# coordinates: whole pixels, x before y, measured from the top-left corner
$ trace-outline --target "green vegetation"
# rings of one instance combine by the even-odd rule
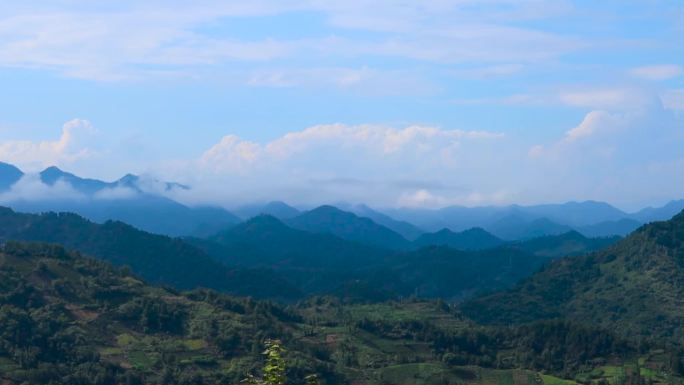
[[[121,222],[93,223],[75,214],[61,213],[51,213],[39,215],[16,213],[9,209],[0,207],[0,240],[15,240],[36,241],[53,243],[94,256],[119,266],[128,266],[133,272],[151,283],[169,285],[178,289],[191,289],[199,287],[205,287],[240,295],[250,295],[255,297],[292,298],[301,295],[293,286],[269,270],[230,268],[215,260],[200,250],[180,240],[141,231]],[[270,285],[259,285],[266,280]]]
[[[576,234],[548,237],[538,242],[523,242],[475,251],[462,251],[444,246],[427,246],[413,251],[393,252],[342,239],[329,234],[316,234],[293,229],[272,216],[262,215],[220,233],[208,240],[188,239],[188,241],[228,265],[238,265],[252,269],[265,268],[272,269],[308,295],[334,294],[355,301],[380,301],[410,296],[458,300],[479,292],[509,287],[519,280],[532,274],[553,258],[572,253],[582,253],[616,241],[612,239],[591,240]],[[471,243],[483,238],[482,229],[462,233]],[[440,242],[441,237],[434,238],[426,237],[421,242]]]
[[[545,319],[561,318],[596,325],[604,329],[613,330],[621,336],[644,343],[660,345],[671,350],[679,362],[684,354],[677,346],[684,343],[684,309],[681,302],[684,295],[684,212],[669,221],[652,223],[641,228],[627,238],[608,248],[590,255],[559,260],[532,277],[521,282],[512,290],[484,296],[468,302],[461,309],[476,321],[493,324],[518,324]]]
[[[527,277],[549,261],[550,257],[590,249],[594,240],[582,239],[549,238],[542,242],[517,244],[478,251],[461,251],[441,246],[431,246],[408,252],[383,250],[327,234],[315,234],[293,229],[273,217],[260,216],[216,235],[209,240],[193,239],[176,239],[144,232],[120,222],[92,223],[74,214],[23,214],[0,208],[0,240],[19,240],[55,243],[93,256],[119,266],[127,266],[137,275],[153,284],[163,284],[182,290],[204,287],[232,294],[292,302],[313,295],[336,295],[357,301],[381,301],[410,296],[459,300],[480,292],[509,287],[522,278]]]
[[[46,239],[128,267],[117,267],[53,245],[6,241],[0,248],[0,385],[133,385],[213,385],[236,384],[247,375],[252,384],[283,385],[306,384],[429,385],[460,384],[564,385],[683,384],[684,365],[681,299],[684,295],[684,213],[667,222],[649,224],[616,245],[590,255],[558,260],[508,291],[484,295],[460,305],[421,297],[455,297],[486,288],[505,287],[549,261],[552,250],[586,246],[575,234],[563,235],[563,246],[549,237],[488,250],[459,251],[444,247],[429,247],[410,252],[387,252],[324,234],[312,234],[291,229],[271,217],[259,217],[200,245],[207,252],[181,241],[140,232],[121,223],[94,224],[70,214],[25,215],[2,211],[5,222],[0,239]],[[151,286],[131,273],[131,269],[152,282],[172,283],[181,288],[206,280],[224,290],[249,279],[248,289],[267,294],[289,287],[306,289],[296,293],[337,293],[341,296],[316,296],[287,304],[236,297],[205,288],[181,293],[174,288]],[[231,251],[242,266],[255,256],[276,271],[262,270],[258,264],[229,268],[207,256],[211,249]]]
[[[559,321],[509,328],[477,326],[461,315],[455,307],[441,301],[408,300],[373,304],[350,304],[332,297],[318,297],[289,306],[232,297],[209,290],[197,290],[185,293],[149,286],[129,275],[127,271],[52,246],[7,242],[0,251],[0,378],[3,384],[99,384],[236,384],[249,373],[258,373],[260,368],[286,367],[285,371],[271,371],[287,378],[285,384],[314,383],[313,372],[323,384],[522,384],[539,384],[542,378],[573,378],[582,373],[589,373],[607,364],[630,367],[642,357],[642,366],[654,371],[625,370],[626,378],[673,379],[668,354],[656,351],[645,357],[637,348],[605,331],[590,329]],[[277,339],[283,343],[264,357],[261,353],[265,341]],[[596,380],[607,377],[596,374]]]

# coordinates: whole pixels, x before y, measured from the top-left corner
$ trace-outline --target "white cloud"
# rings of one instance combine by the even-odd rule
[[[684,68],[679,65],[675,65],[669,64],[667,65],[661,65],[645,66],[632,69],[630,72],[631,75],[640,78],[648,80],[665,80],[673,78],[680,76],[684,73]]]
[[[130,188],[122,186],[116,186],[118,187],[106,188],[98,191],[93,195],[93,199],[100,200],[120,200],[129,199],[134,197],[138,195],[138,192]]]
[[[226,136],[202,155],[200,163],[216,171],[246,172],[254,168],[270,162],[284,161],[295,156],[304,156],[334,148],[337,152],[377,158],[388,156],[398,153],[443,154],[455,150],[462,141],[483,140],[500,138],[503,134],[479,131],[447,130],[425,126],[410,126],[402,129],[373,125],[362,125],[352,126],[341,124],[313,126],[301,131],[292,132],[265,144],[260,144],[243,140],[233,135]]]
[[[413,192],[409,192],[402,194],[399,198],[397,203],[401,207],[415,208],[434,207],[445,207],[448,201],[443,197],[433,195],[428,189],[420,189]]]
[[[362,66],[358,68],[337,67],[293,69],[289,68],[281,69],[273,68],[251,71],[248,75],[247,85],[258,87],[291,88],[298,87],[315,88],[333,88],[338,90],[355,91],[360,91],[366,94],[379,95],[425,94],[434,92],[439,87],[432,84],[430,80],[415,71],[403,70],[381,70]]]
[[[202,155],[200,162],[203,166],[219,171],[228,169],[234,171],[246,171],[257,159],[262,151],[261,146],[253,142],[245,141],[234,135],[227,135],[220,140],[220,142],[213,146]]]
[[[624,120],[622,116],[608,113],[604,111],[592,111],[588,113],[580,124],[567,132],[564,139],[565,142],[572,142],[601,133],[612,132],[621,128],[624,124]]]
[[[42,182],[38,173],[27,173],[7,191],[0,194],[0,203],[5,204],[16,202],[27,202],[51,200],[83,200],[87,197],[75,190],[71,185],[66,182],[59,180],[52,185],[48,185]]]
[[[498,133],[478,131],[449,130],[428,126],[411,126],[400,128],[367,124],[357,125],[330,124],[313,126],[300,131],[290,132],[266,143],[257,143],[229,135],[210,148],[195,162],[190,162],[184,167],[186,176],[192,175],[188,183],[193,186],[192,191],[174,191],[173,196],[192,204],[204,198],[223,204],[233,204],[237,201],[284,199],[297,203],[328,202],[341,199],[377,204],[379,198],[386,204],[396,204],[399,196],[422,186],[433,188],[435,183],[424,183],[416,180],[437,180],[442,173],[460,172],[479,161],[480,155],[496,142],[503,146],[504,137]],[[463,184],[479,176],[474,174],[463,179]],[[398,186],[397,180],[416,181]],[[174,167],[175,172],[182,168]]]
[[[502,204],[507,203],[510,198],[508,194],[505,190],[496,191],[486,194],[475,191],[467,192],[452,192],[448,195],[435,194],[427,189],[419,189],[414,191],[405,193],[400,196],[396,203],[398,207],[417,208],[432,208],[434,209],[454,205],[476,206],[481,205]]]
[[[459,105],[513,105],[542,107],[551,106],[561,106],[582,108],[594,110],[624,111],[648,108],[661,104],[661,99],[673,96],[668,93],[659,96],[646,88],[642,88],[623,86],[596,86],[566,85],[559,86],[554,90],[539,90],[523,93],[518,93],[503,97],[471,98],[453,99],[452,102]]]
[[[518,2],[498,0],[476,5],[466,1],[427,1],[414,4],[392,1],[349,0],[342,4],[309,0],[261,0],[247,3],[200,1],[189,2],[123,1],[108,6],[77,1],[65,2],[25,3],[21,6],[5,5],[0,20],[0,66],[47,69],[72,77],[101,80],[142,79],[151,76],[216,77],[217,73],[226,72],[225,66],[241,62],[268,63],[282,59],[302,58],[309,64],[318,58],[350,58],[374,56],[393,56],[445,63],[476,62],[537,62],[586,48],[591,44],[575,37],[561,35],[531,27],[511,26],[510,21],[542,19],[570,11],[570,7],[560,6],[558,1],[541,0]],[[272,37],[254,39],[227,35],[213,28],[235,17],[247,18],[279,15],[300,11],[317,13],[330,24],[307,38],[280,37],[277,30]],[[250,84],[279,83],[278,77],[255,76],[246,71],[237,70]],[[372,32],[377,38],[336,36],[335,30],[341,28]],[[508,72],[512,68],[492,67],[495,72]],[[315,70],[322,65],[307,65]],[[290,76],[286,76],[285,84],[290,84]]]
[[[30,169],[34,169],[54,165],[66,165],[92,157],[96,152],[90,146],[95,135],[96,131],[88,120],[74,119],[65,123],[62,128],[61,136],[56,141],[44,141],[36,142],[24,140],[9,140],[0,142],[0,160]]]
[[[586,88],[560,92],[557,98],[561,103],[569,106],[596,109],[621,110],[626,110],[634,108],[641,108],[652,103],[655,97],[641,89],[637,89],[624,87],[616,87],[612,88]]]
[[[536,189],[549,191],[546,200],[589,199],[605,200],[617,203],[625,202],[631,204],[641,201],[667,200],[684,196],[684,182],[674,170],[684,161],[684,133],[681,129],[684,125],[681,117],[658,105],[652,105],[644,108],[622,112],[590,111],[577,126],[571,129],[561,138],[550,144],[529,147],[527,172],[521,174],[527,177],[531,194]],[[533,182],[538,184],[531,188]],[[651,186],[659,186],[656,190]]]

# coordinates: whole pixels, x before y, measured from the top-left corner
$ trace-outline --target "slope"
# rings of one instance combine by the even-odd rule
[[[22,240],[54,243],[92,255],[120,266],[129,266],[134,272],[150,282],[167,284],[182,289],[205,287],[240,294],[258,296],[279,297],[280,293],[285,297],[297,295],[296,290],[270,271],[264,270],[231,269],[213,259],[200,250],[179,240],[140,231],[124,223],[109,221],[103,224],[93,223],[75,214],[59,214],[51,213],[40,215],[15,213],[11,209],[0,208],[0,240]],[[254,280],[271,279],[274,285],[267,287],[259,287]]]
[[[478,321],[490,323],[518,323],[558,317],[585,322],[618,331],[622,335],[662,341],[667,340],[684,342],[684,255],[684,211],[668,221],[657,222],[644,226],[625,239],[606,249],[586,256],[559,260],[544,270],[517,285],[514,289],[478,298],[468,302],[462,308],[465,313]]]
[[[397,233],[408,240],[414,240],[424,233],[424,231],[410,223],[403,221],[399,221],[371,208],[363,204],[350,207],[350,211],[360,217],[368,218],[380,225],[384,226]]]
[[[634,360],[651,365],[650,358],[636,356],[634,350],[607,332],[554,321],[520,328],[483,328],[471,324],[443,302],[409,301],[369,305],[346,305],[331,298],[314,298],[289,309],[271,303],[231,297],[207,290],[182,293],[150,286],[121,270],[53,246],[9,242],[0,247],[0,381],[5,385],[52,385],[159,384],[204,385],[235,384],[263,363],[260,354],[265,338],[279,338],[287,349],[284,359],[288,366],[288,383],[303,384],[305,375],[315,372],[326,385],[424,384],[429,385],[465,383],[528,385],[575,384],[553,377],[550,373],[580,376],[585,367],[596,380],[616,380],[591,363],[611,358],[611,372],[623,370]],[[657,380],[679,381],[660,360]],[[633,375],[624,380],[640,380]]]
[[[582,255],[602,249],[615,243],[622,238],[616,236],[610,237],[588,238],[576,231],[571,231],[566,233],[557,235],[551,235],[510,243],[512,247],[518,248],[532,254],[542,256],[553,258]]]

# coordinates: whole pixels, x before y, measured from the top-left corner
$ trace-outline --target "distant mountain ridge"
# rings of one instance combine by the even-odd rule
[[[51,166],[39,173],[40,178],[43,183],[51,186],[60,181],[68,183],[76,190],[87,195],[91,195],[106,189],[123,188],[128,188],[140,193],[145,193],[143,188],[145,181],[139,176],[131,174],[127,174],[121,178],[113,182],[105,182],[97,179],[83,178],[62,170],[55,166]],[[173,182],[160,182],[156,180],[150,180],[149,182],[162,186],[162,190],[167,191],[176,189],[189,190],[188,186]]]
[[[265,204],[253,204],[239,207],[231,211],[245,221],[260,215],[269,215],[282,220],[286,220],[301,214],[301,211],[296,208],[289,205],[284,202],[278,201],[272,201]]]
[[[674,200],[660,208],[646,208],[633,213],[627,213],[603,202],[590,201],[526,206],[517,205],[472,207],[452,206],[439,209],[389,208],[382,211],[396,220],[409,222],[428,232],[434,232],[445,228],[457,232],[476,227],[481,227],[498,237],[506,239],[521,239],[539,236],[558,234],[572,230],[576,230],[589,237],[618,235],[625,236],[643,224],[655,221],[668,220],[684,208],[684,200]]]
[[[171,182],[162,182],[152,179],[145,179],[135,175],[129,174],[114,182],[106,182],[99,180],[80,177],[53,166],[47,168],[38,174],[40,181],[48,186],[54,186],[58,183],[65,183],[79,194],[72,197],[56,196],[47,196],[41,199],[26,199],[20,195],[12,195],[1,203],[19,211],[32,213],[51,212],[71,212],[76,213],[96,222],[102,223],[108,220],[118,220],[150,232],[172,236],[213,234],[221,229],[237,223],[241,220],[225,209],[209,206],[189,207],[160,194],[176,189],[187,190],[188,186]],[[25,175],[20,169],[0,162],[0,185],[6,193]]]
[[[207,236],[260,214],[272,215],[301,229],[317,232],[327,232],[348,239],[396,249],[405,249],[423,234],[448,229],[453,232],[460,232],[474,228],[482,228],[499,238],[511,241],[560,234],[575,230],[589,237],[624,236],[645,223],[668,219],[684,208],[684,200],[676,200],[658,208],[646,208],[634,213],[627,213],[603,202],[591,201],[525,206],[518,205],[473,207],[451,206],[436,210],[414,209],[391,209],[377,210],[362,204],[339,204],[337,217],[341,218],[344,211],[361,219],[349,217],[344,220],[354,224],[349,228],[342,228],[343,223],[333,223],[337,220],[329,216],[327,225],[307,213],[280,201],[244,206],[236,209],[237,216],[223,208],[212,206],[189,207],[168,197],[169,192],[190,190],[189,186],[128,174],[113,182],[80,177],[52,166],[38,174],[40,181],[49,186],[55,186],[61,181],[80,194],[79,199],[67,199],[63,195],[28,199],[12,194],[3,194],[2,204],[27,212],[62,211],[76,212],[94,221],[120,220],[148,231],[173,236]],[[19,168],[0,161],[0,192],[7,192],[25,175]]]
[[[424,234],[414,241],[414,245],[418,247],[433,246],[448,246],[455,249],[462,250],[480,250],[497,247],[505,243],[504,241],[483,229],[478,227],[456,233],[448,229],[443,229],[437,232]]]
[[[378,224],[368,218],[360,217],[355,214],[341,210],[333,206],[325,205],[306,212],[287,221],[287,224],[296,229],[302,230],[314,233],[327,233],[332,234],[344,239],[355,241],[378,247],[398,250],[410,248],[410,242],[397,233],[384,226]]]

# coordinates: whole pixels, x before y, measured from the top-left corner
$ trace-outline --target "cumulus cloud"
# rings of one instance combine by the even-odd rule
[[[620,129],[624,124],[624,120],[621,115],[613,114],[603,111],[591,111],[586,115],[581,123],[567,132],[564,139],[565,142],[574,142],[578,140],[599,134],[611,133],[612,132]]]
[[[651,105],[639,109],[614,112],[590,111],[577,126],[567,131],[564,136],[553,143],[531,146],[528,151],[528,161],[527,172],[522,174],[562,199],[601,199],[616,202],[627,200],[626,195],[652,201],[662,201],[684,196],[684,181],[677,181],[679,172],[671,172],[684,162],[684,135],[682,118],[660,105]],[[667,186],[656,190],[650,186],[662,186],[664,180],[670,181]]]
[[[321,151],[333,150],[338,158],[343,158],[350,155],[354,157],[383,158],[397,159],[395,154],[400,153],[404,155],[421,154],[431,157],[435,155],[444,161],[465,141],[488,140],[502,138],[503,134],[480,131],[444,130],[435,127],[423,126],[411,126],[401,129],[372,125],[358,125],[330,124],[310,127],[301,131],[288,133],[270,142],[263,144],[243,140],[233,135],[226,136],[202,155],[199,163],[215,171],[245,172],[254,170],[266,163],[291,160],[302,156],[307,157],[313,154],[323,155]]]
[[[73,119],[63,125],[60,137],[53,141],[44,141],[12,140],[0,142],[0,160],[31,169],[35,169],[53,165],[68,165],[94,156],[97,152],[90,146],[97,132],[89,121],[81,119]]]
[[[466,169],[482,162],[479,158],[486,149],[503,145],[504,135],[494,132],[441,129],[437,127],[415,125],[401,128],[367,124],[358,125],[329,124],[314,126],[298,131],[288,133],[268,142],[259,143],[228,135],[187,166],[194,174],[189,182],[194,188],[190,191],[177,191],[172,196],[182,199],[197,199],[198,195],[204,198],[219,200],[223,203],[250,200],[284,199],[299,203],[328,202],[344,199],[357,202],[376,203],[381,200],[387,205],[396,205],[400,195],[421,188],[434,188],[436,180],[441,180],[440,175]],[[447,194],[478,177],[473,175],[465,177],[454,190],[446,182],[440,192]]]

